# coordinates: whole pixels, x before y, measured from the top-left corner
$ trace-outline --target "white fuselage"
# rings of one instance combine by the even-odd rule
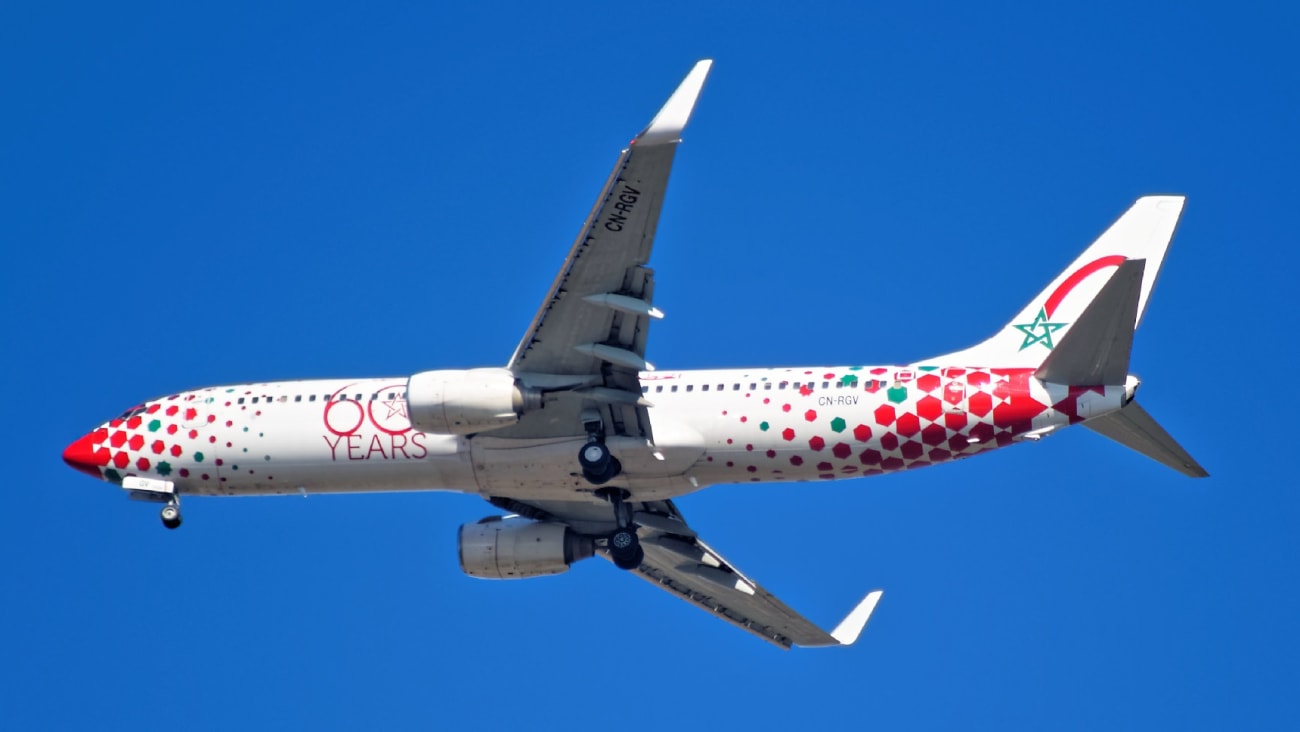
[[[961,458],[1048,432],[1121,407],[1126,397],[1124,386],[1074,388],[1039,382],[1029,369],[948,368],[887,366],[658,372],[642,373],[642,393],[649,403],[655,442],[611,436],[607,442],[624,467],[617,482],[639,500],[668,499],[716,482],[799,481],[881,474]],[[173,481],[180,494],[223,495],[434,490],[561,500],[594,488],[582,478],[575,456],[585,439],[577,425],[571,437],[528,440],[498,437],[489,431],[470,436],[428,434],[411,428],[405,398],[405,377],[370,379],[294,381],[210,387],[151,400],[86,436],[104,478],[115,482],[132,475]]]

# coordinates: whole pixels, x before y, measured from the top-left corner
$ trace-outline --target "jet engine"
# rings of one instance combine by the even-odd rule
[[[573,562],[593,556],[594,546],[592,539],[577,534],[564,524],[534,521],[516,516],[493,516],[460,527],[458,540],[460,565],[464,573],[474,577],[494,579],[517,579],[564,573]]]
[[[514,425],[524,412],[541,408],[542,399],[539,391],[522,387],[511,372],[502,368],[482,368],[467,370],[441,370],[421,372],[410,377],[407,386],[408,416],[413,427],[426,433],[466,435]]]

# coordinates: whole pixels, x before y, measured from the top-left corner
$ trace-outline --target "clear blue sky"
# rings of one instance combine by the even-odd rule
[[[0,632],[0,717],[8,728],[410,728],[503,727],[906,729],[1291,728],[1300,725],[1300,614],[1292,375],[1295,365],[1300,19],[1293,4],[1073,4],[1067,11],[975,9],[968,3],[756,4],[482,4],[438,10],[393,5],[224,3],[178,11],[172,3],[37,3],[0,9],[0,304],[6,314],[7,472],[0,507],[4,630]],[[140,399],[197,385],[316,376],[386,375],[505,362],[528,323],[617,154],[700,57],[717,61],[678,158],[656,245],[657,302],[669,315],[651,334],[650,358],[664,368],[903,362],[957,349],[988,336],[1142,193],[1187,193],[1190,202],[1134,348],[1144,404],[1214,475],[1194,482],[1081,429],[978,459],[909,474],[831,484],[716,487],[678,501],[703,537],[795,608],[831,625],[869,588],[887,590],[871,626],[853,649],[782,653],[596,560],[560,577],[508,584],[468,580],[457,569],[455,528],[496,511],[479,499],[451,494],[190,500],[183,530],[164,532],[153,509],[66,468],[58,458],[66,443]]]

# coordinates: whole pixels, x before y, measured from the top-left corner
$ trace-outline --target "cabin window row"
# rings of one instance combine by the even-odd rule
[[[342,401],[366,401],[366,395],[362,393],[350,394],[324,394],[319,397],[319,402]],[[287,395],[276,398],[268,396],[256,396],[252,397],[239,397],[236,403],[240,405],[279,402],[283,403],[288,401]],[[399,398],[405,400],[406,392],[390,392],[386,393],[377,392],[369,395],[368,401],[377,401],[384,399],[391,401]],[[292,396],[295,403],[306,401],[310,402],[318,402],[318,394],[300,395]]]
[[[859,382],[855,377],[846,381],[827,381],[791,382],[787,381],[771,382],[749,382],[748,387],[749,392],[793,389],[798,390],[803,388],[814,389],[829,389],[856,388]],[[697,385],[693,384],[667,386],[660,384],[653,387],[647,385],[642,387],[643,394],[652,392],[659,393],[695,392]],[[726,383],[716,385],[710,384],[698,385],[701,392],[715,391],[720,392],[728,391]],[[730,391],[740,391],[744,385],[743,383],[732,383]]]

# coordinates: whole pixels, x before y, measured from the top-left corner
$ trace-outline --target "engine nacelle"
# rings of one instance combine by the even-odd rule
[[[428,433],[466,435],[500,428],[515,424],[523,413],[541,407],[541,393],[521,387],[512,373],[504,368],[482,368],[467,370],[442,370],[421,372],[410,377],[407,386],[408,417],[415,429]]]
[[[461,525],[458,538],[460,565],[464,573],[474,577],[494,579],[517,579],[564,573],[572,562],[594,556],[594,545],[591,538],[578,535],[564,524],[534,521],[517,516],[503,517],[492,516],[473,524]]]

